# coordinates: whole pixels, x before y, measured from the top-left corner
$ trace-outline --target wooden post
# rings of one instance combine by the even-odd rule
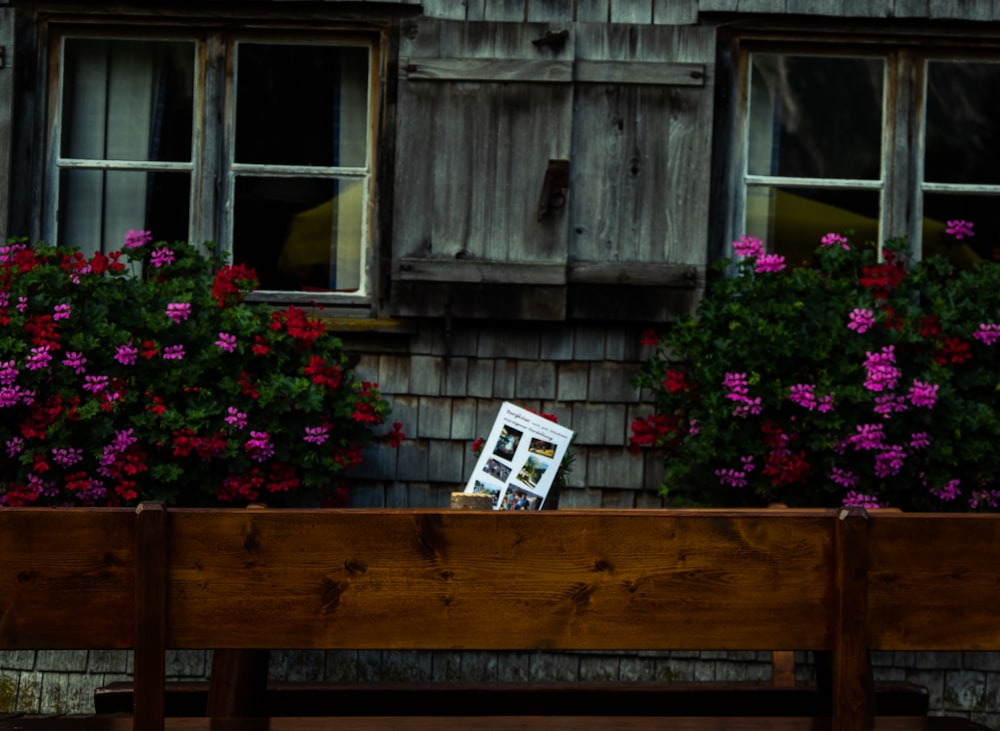
[[[164,697],[166,636],[166,512],[163,503],[143,502],[136,509],[135,538],[135,558],[136,566],[134,611],[134,671],[133,728],[137,730],[161,731],[164,727],[165,703]]]

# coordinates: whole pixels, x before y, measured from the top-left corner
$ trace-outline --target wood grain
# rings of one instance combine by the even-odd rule
[[[2,508],[0,512],[0,647],[7,649],[113,649],[132,647],[133,638],[133,598],[135,575],[135,536],[134,509],[92,509]]]
[[[666,514],[660,511],[572,512],[541,514],[356,511],[307,512],[239,511],[228,513],[173,510],[169,519],[170,579],[168,645],[178,647],[501,649],[828,649],[832,642],[830,566],[833,547],[833,523],[823,511],[774,519],[752,514]]]

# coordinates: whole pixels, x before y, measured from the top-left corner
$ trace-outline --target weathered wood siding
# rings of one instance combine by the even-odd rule
[[[465,20],[533,21],[551,22],[562,21],[671,25],[697,23],[703,14],[713,13],[768,14],[791,14],[832,17],[957,19],[983,21],[1000,20],[1000,4],[995,0],[425,0],[422,4],[425,16]]]

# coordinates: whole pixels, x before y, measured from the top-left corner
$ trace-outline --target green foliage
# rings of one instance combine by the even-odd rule
[[[633,423],[632,449],[662,448],[667,456],[663,492],[678,504],[740,506],[780,502],[791,506],[878,505],[917,511],[989,510],[1000,503],[1000,275],[1000,264],[984,261],[965,271],[954,271],[943,258],[910,263],[905,240],[886,241],[881,262],[873,246],[853,246],[846,237],[828,234],[810,267],[787,268],[779,256],[764,254],[760,241],[745,237],[734,244],[738,260],[719,263],[695,316],[681,319],[663,335],[646,338],[657,346],[635,381],[653,397],[654,414]],[[949,222],[957,230],[971,236],[971,223]]]
[[[300,308],[277,310],[243,300],[257,284],[253,271],[241,266],[224,266],[188,243],[152,243],[147,232],[131,232],[122,250],[88,259],[78,250],[12,242],[0,252],[0,505],[128,505],[147,498],[188,505],[239,504],[260,499],[274,506],[302,500],[336,501],[339,493],[337,472],[360,462],[362,449],[389,411],[375,385],[359,381],[350,368],[341,342]],[[387,436],[395,445],[402,436],[398,423]]]

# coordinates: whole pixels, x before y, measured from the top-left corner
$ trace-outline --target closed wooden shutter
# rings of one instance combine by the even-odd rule
[[[419,21],[405,27],[400,45],[393,239],[394,311],[398,314],[442,314],[445,309],[458,316],[563,318],[567,251],[567,209],[563,190],[553,193],[553,205],[539,214],[539,200],[550,162],[569,159],[572,115],[572,42],[537,45],[549,29],[541,24]]]
[[[400,46],[394,197],[392,313],[399,315],[440,315],[533,319],[658,317],[690,308],[704,280],[710,171],[714,30],[687,26],[568,24],[563,29],[544,24],[420,20],[404,24]]]

